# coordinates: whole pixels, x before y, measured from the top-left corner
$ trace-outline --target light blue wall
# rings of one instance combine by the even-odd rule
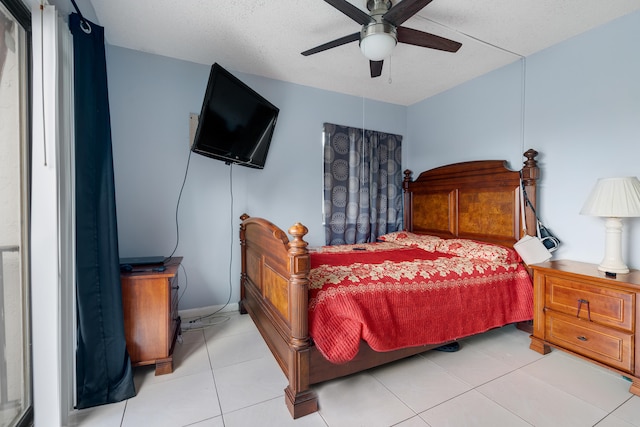
[[[179,207],[179,243],[176,254],[183,256],[188,279],[186,291],[180,302],[180,309],[184,309],[237,302],[239,298],[239,250],[238,239],[239,217],[244,212],[269,219],[285,230],[298,221],[310,228],[307,240],[312,246],[324,244],[322,224],[322,123],[330,122],[406,135],[406,107],[383,103],[239,73],[233,73],[281,109],[265,169],[256,170],[240,166],[229,167],[222,162],[194,154],[190,158],[187,176]],[[113,143],[120,256],[169,255],[177,243],[176,208],[189,156],[189,114],[200,112],[210,67],[112,46],[107,47],[107,62]]]
[[[310,227],[309,244],[322,245],[321,209],[322,169],[321,130],[323,121],[404,134],[404,166],[417,172],[447,163],[479,159],[505,159],[513,169],[521,166],[523,150],[530,148],[538,149],[541,171],[539,210],[544,221],[564,242],[555,257],[599,263],[604,249],[604,221],[578,214],[597,177],[640,175],[640,57],[636,41],[640,39],[640,13],[635,13],[548,49],[493,72],[407,108],[242,74],[235,74],[282,110],[264,171],[229,165],[193,154],[179,209],[179,245],[176,254],[184,256],[189,285],[180,303],[181,310],[239,300],[238,218],[243,212],[268,218],[284,229],[299,221]],[[109,46],[107,56],[112,124],[120,247],[122,256],[157,254],[168,255],[176,244],[175,210],[189,154],[189,112],[199,113],[210,67]],[[640,269],[640,219],[625,220],[624,258],[631,267]]]
[[[638,47],[640,36],[640,13],[636,12],[527,58],[523,99],[523,65],[520,61],[408,108],[405,152],[408,167],[417,170],[454,161],[477,159],[507,159],[513,168],[520,168],[522,148],[533,148],[540,152],[539,159],[542,175],[539,194],[539,213],[546,224],[559,236],[563,243],[554,257],[600,263],[604,249],[604,223],[602,219],[579,215],[580,210],[596,180],[601,177],[640,175],[640,58]],[[624,220],[623,255],[629,267],[640,268],[640,219]],[[524,107],[524,123],[520,119]]]
[[[513,168],[519,168],[522,152],[522,63],[519,61],[510,65],[423,101],[408,108],[407,123],[407,139],[408,167],[416,173],[434,167],[451,163],[483,159],[507,159]]]

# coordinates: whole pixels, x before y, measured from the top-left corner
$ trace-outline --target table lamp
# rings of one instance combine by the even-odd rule
[[[622,223],[621,218],[628,217],[640,217],[640,182],[637,177],[621,177],[619,178],[605,178],[599,179],[580,212],[585,215],[598,216],[606,218],[605,252],[604,259],[597,268],[610,275],[629,273],[629,269],[622,260]]]

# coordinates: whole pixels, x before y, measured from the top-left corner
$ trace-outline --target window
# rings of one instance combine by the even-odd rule
[[[30,15],[21,0],[3,0],[0,4],[0,111],[0,211],[0,427],[25,425],[31,421],[31,376],[29,323],[28,228],[29,173],[28,136],[29,123],[30,51]]]
[[[402,136],[380,132],[325,123],[323,135],[324,147],[324,216],[325,240],[327,245],[350,244],[373,242],[381,235],[402,229],[403,196],[402,192],[401,147]]]

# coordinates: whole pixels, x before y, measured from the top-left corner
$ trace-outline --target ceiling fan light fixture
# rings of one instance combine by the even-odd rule
[[[360,31],[333,40],[302,52],[302,55],[307,56],[341,46],[359,40],[359,45],[362,53],[370,62],[370,73],[372,78],[379,77],[382,71],[384,59],[390,56],[398,42],[411,45],[449,52],[457,52],[463,44],[432,34],[400,26],[433,0],[392,0],[365,0],[369,14],[353,4],[354,0],[324,0],[336,9],[362,26]]]
[[[397,43],[397,36],[396,29],[392,26],[385,23],[374,23],[364,27],[361,34],[360,49],[365,57],[372,61],[380,61],[389,56],[393,50]]]

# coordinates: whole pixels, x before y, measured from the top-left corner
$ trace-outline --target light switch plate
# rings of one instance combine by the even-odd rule
[[[199,115],[195,113],[190,113],[189,120],[189,147],[191,148],[193,145],[197,128],[199,119]]]

